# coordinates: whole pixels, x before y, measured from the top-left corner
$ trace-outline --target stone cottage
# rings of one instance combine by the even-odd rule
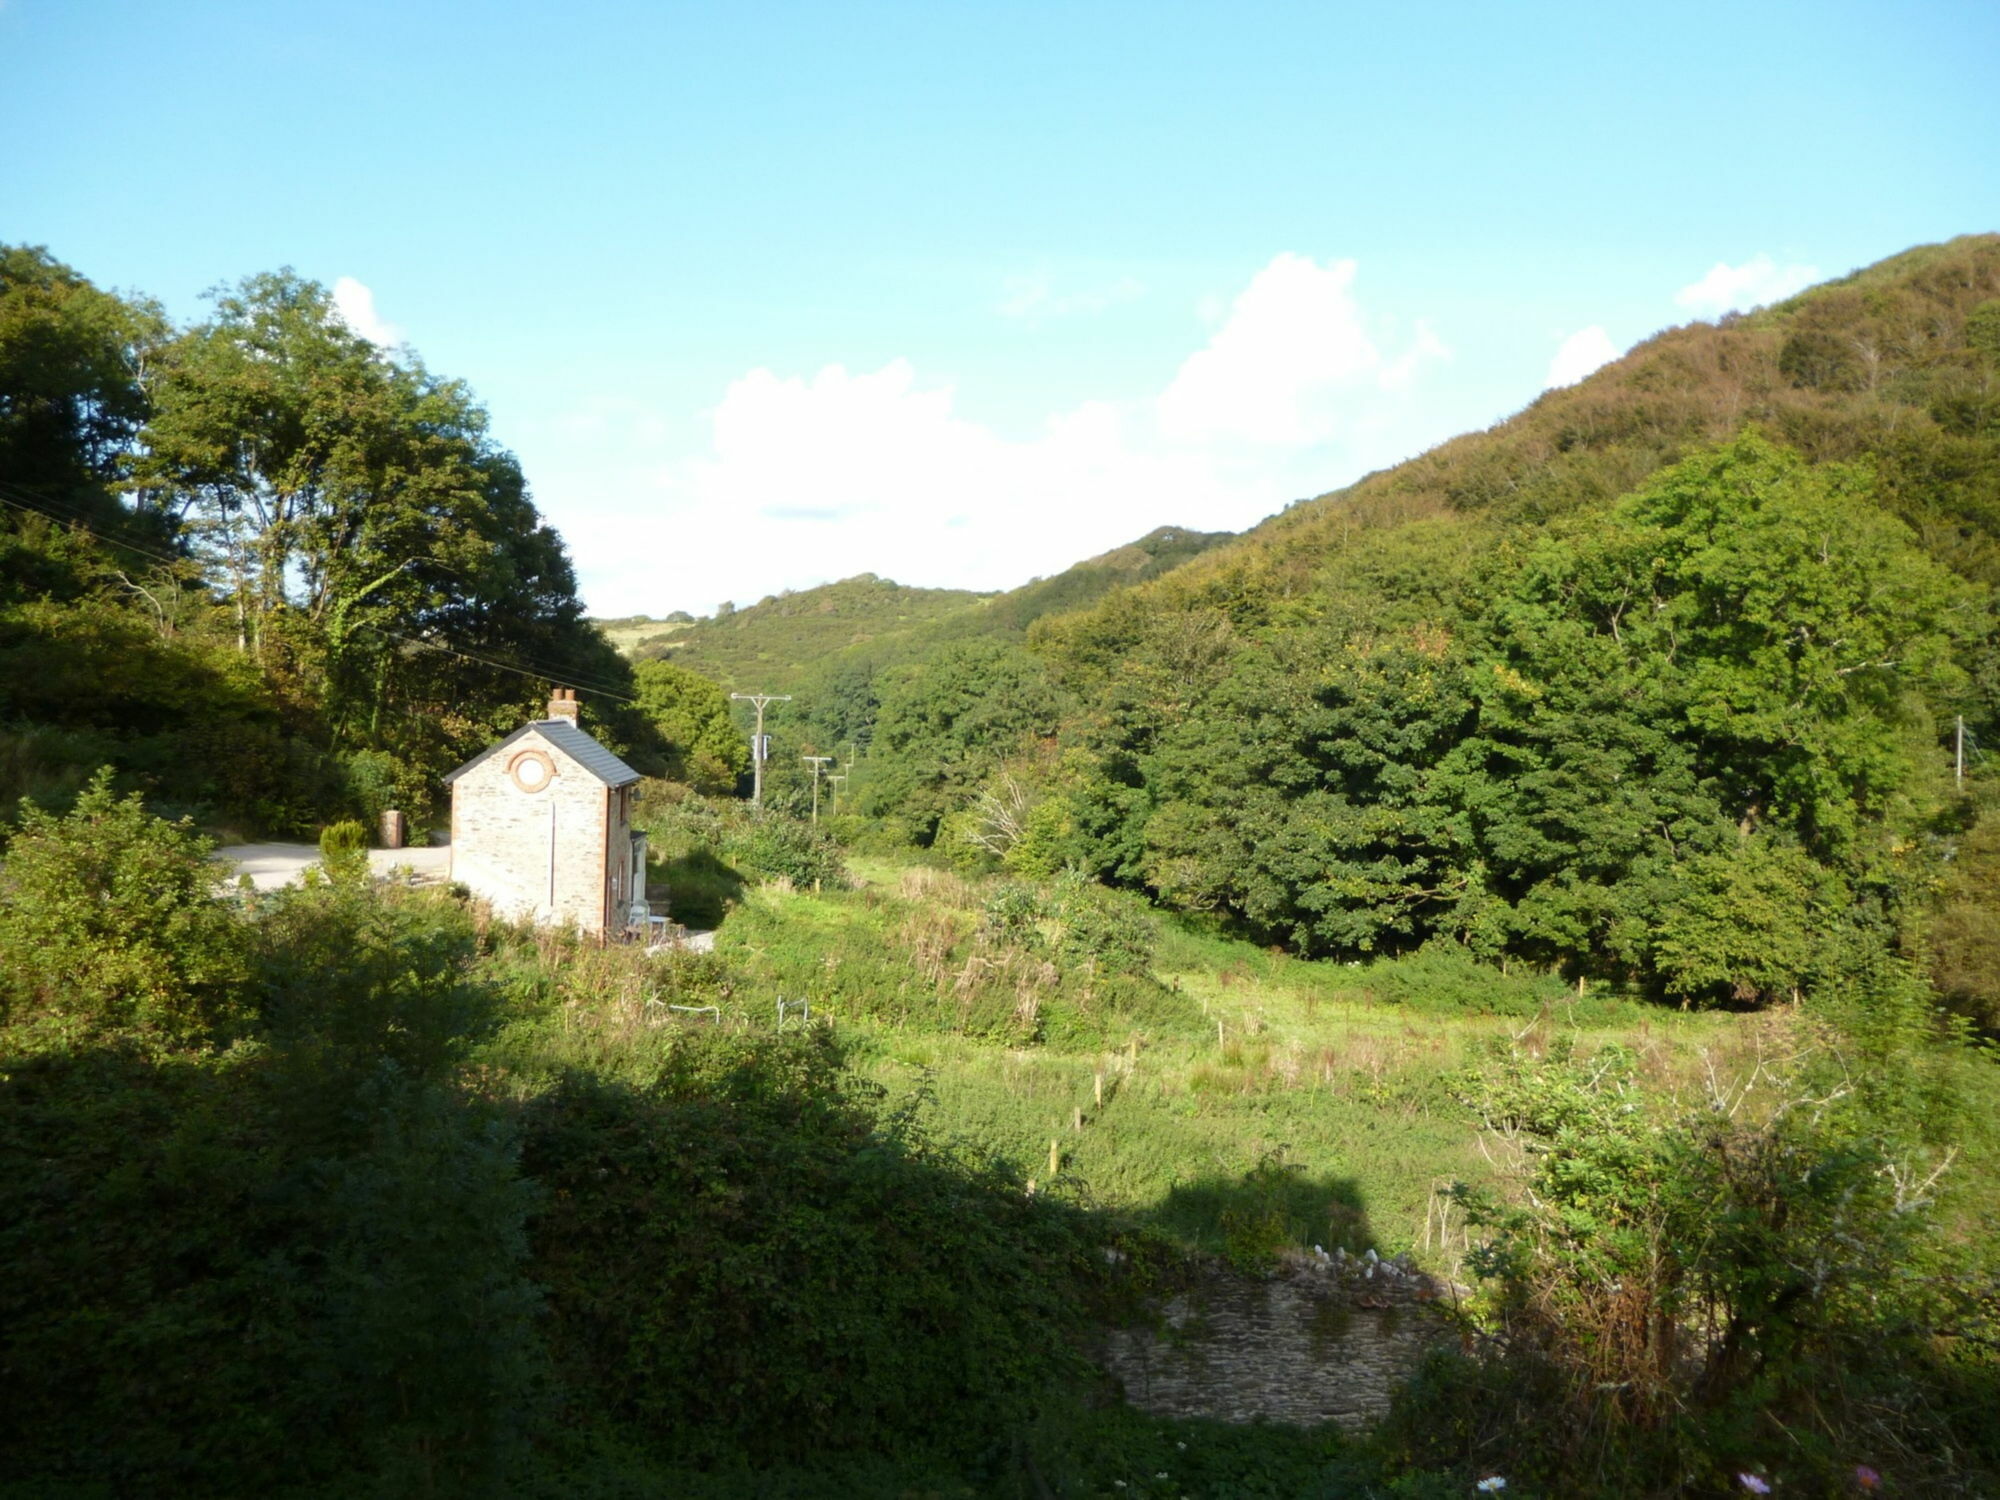
[[[645,895],[646,838],[631,827],[638,774],[579,727],[576,693],[559,688],[550,700],[547,718],[528,724],[444,777],[452,796],[450,876],[508,917],[575,926],[582,931],[612,938],[648,928]]]

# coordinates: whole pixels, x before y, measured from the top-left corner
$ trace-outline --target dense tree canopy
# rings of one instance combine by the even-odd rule
[[[1935,732],[1927,704],[1954,690],[1953,632],[1975,615],[1968,591],[1922,552],[1908,527],[1878,509],[1865,474],[1811,466],[1756,435],[1677,465],[1604,517],[1562,525],[1496,550],[1477,567],[1462,598],[1397,629],[1330,619],[1305,636],[1245,647],[1197,711],[1113,730],[1149,789],[1147,880],[1170,901],[1233,912],[1308,952],[1363,952],[1446,936],[1475,947],[1648,977],[1677,993],[1754,997],[1796,988],[1810,965],[1806,927],[1847,909],[1853,883],[1890,879],[1882,830],[1935,795]],[[1709,931],[1730,912],[1738,922],[1733,945]]]
[[[722,687],[695,672],[658,659],[642,661],[634,671],[640,709],[652,723],[664,744],[668,774],[704,793],[731,793],[751,769],[748,743],[735,725]]]
[[[437,772],[534,711],[552,682],[582,687],[600,731],[648,765],[653,731],[629,706],[630,668],[586,622],[562,540],[539,517],[515,459],[489,439],[485,414],[462,384],[433,375],[409,351],[383,352],[345,326],[324,287],[282,270],[217,291],[210,320],[177,332],[152,307],[107,294],[37,249],[0,249],[0,478],[12,488],[0,531],[0,657],[24,668],[0,688],[0,732],[24,744],[12,791],[75,786],[81,766],[112,759],[179,803],[274,827],[308,827],[332,813],[398,804],[422,816]],[[101,738],[64,744],[59,734],[82,728]]]
[[[929,696],[953,706],[939,723],[979,723],[982,704],[956,701],[957,662],[936,651],[881,680],[876,732],[860,771],[873,812],[925,842],[940,827],[998,859],[1071,862],[1306,954],[1363,955],[1447,940],[1483,954],[1627,980],[1682,1001],[1757,1002],[1807,989],[1870,947],[1925,943],[1931,894],[1953,867],[1985,782],[1977,755],[1963,798],[1949,782],[1946,742],[1959,715],[1975,748],[2000,737],[2000,428],[1991,311],[2000,301],[2000,239],[1978,237],[1918,250],[1754,316],[1670,331],[1580,386],[1549,393],[1517,418],[1294,510],[1078,613],[1041,618],[1027,640],[1058,692],[1059,755],[1022,755],[1042,727],[972,749],[961,734],[890,726]],[[1968,866],[1952,876],[1939,963],[1983,1015],[1989,988],[1967,893],[1985,884]],[[996,671],[973,692],[1004,719],[1019,675]]]

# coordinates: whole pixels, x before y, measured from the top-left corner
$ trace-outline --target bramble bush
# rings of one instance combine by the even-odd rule
[[[1705,1097],[1681,1102],[1642,1086],[1635,1057],[1616,1048],[1586,1059],[1559,1048],[1539,1059],[1512,1050],[1474,1081],[1469,1098],[1498,1140],[1517,1148],[1522,1192],[1505,1201],[1458,1190],[1472,1223],[1487,1233],[1468,1260],[1483,1286],[1489,1334],[1474,1356],[1444,1355],[1401,1397],[1388,1437],[1416,1465],[1505,1471],[1559,1493],[1664,1494],[1730,1486],[1740,1472],[1826,1494],[1846,1489],[1862,1463],[1924,1494],[1979,1493],[1980,1409],[1994,1394],[1990,1366],[1971,1359],[1992,1315],[1934,1227],[1934,1188],[1951,1155],[1923,1138],[1921,1082],[1898,1104],[1852,1086],[1856,1049],[1823,1021],[1805,1019],[1737,1084],[1709,1083]],[[1913,1050],[1888,1061],[1906,1073],[1925,1072]]]

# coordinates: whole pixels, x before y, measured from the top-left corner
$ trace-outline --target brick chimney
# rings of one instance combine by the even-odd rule
[[[548,721],[565,720],[573,724],[578,723],[580,707],[574,690],[556,687],[549,701],[547,716]]]

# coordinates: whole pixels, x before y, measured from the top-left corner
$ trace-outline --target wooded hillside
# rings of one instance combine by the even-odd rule
[[[861,809],[972,863],[996,854],[1024,869],[1078,865],[1309,955],[1399,951],[1437,938],[1708,1001],[1783,997],[1812,980],[1833,932],[1907,944],[1928,928],[1935,885],[1991,889],[1976,840],[1984,761],[1961,788],[1952,774],[1958,720],[1977,750],[2000,734],[2000,650],[1993,600],[2000,569],[2000,237],[1978,236],[1916,250],[1757,314],[1667,331],[1575,387],[1549,392],[1515,418],[1317,500],[1082,612],[1041,619],[1022,653],[944,647],[881,692],[859,770]],[[1996,976],[1973,980],[1960,915],[1938,927],[1966,1003],[1993,1016]]]

